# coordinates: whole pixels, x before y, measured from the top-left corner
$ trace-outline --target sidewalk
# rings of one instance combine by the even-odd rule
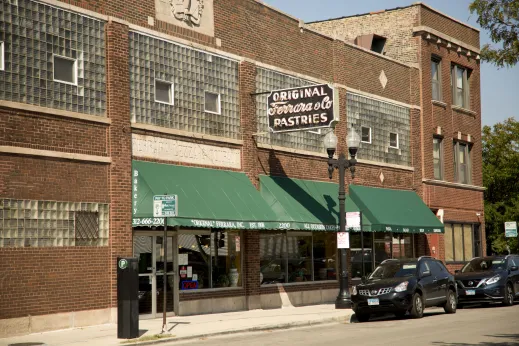
[[[148,344],[167,341],[205,337],[233,333],[274,329],[287,328],[317,324],[336,322],[349,323],[353,312],[349,310],[336,310],[333,304],[267,310],[257,310],[203,315],[167,317],[167,334],[171,334],[168,338],[157,339],[156,335],[160,334],[162,329],[162,319],[140,320],[139,325],[142,340],[139,344]],[[48,346],[56,346],[69,345],[73,346],[93,345],[106,346],[128,344],[125,339],[117,339],[117,324],[106,324],[96,326],[41,333],[24,336],[0,339],[0,346],[5,346],[18,343],[42,343]]]

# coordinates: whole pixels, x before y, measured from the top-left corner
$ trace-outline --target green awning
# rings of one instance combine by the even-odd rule
[[[153,218],[153,195],[178,195],[178,217],[168,219],[168,225],[175,226],[205,228],[248,229],[273,229],[277,228],[276,216],[261,197],[259,193],[244,173],[212,169],[189,167],[138,161],[132,161],[132,185],[133,193],[132,197],[133,226],[151,226],[163,225],[163,218]]]
[[[371,223],[371,230],[375,232],[421,233],[444,233],[444,226],[415,192],[411,191],[397,190],[350,185],[349,190],[349,195],[361,211]]]
[[[260,193],[270,207],[276,214],[280,229],[305,230],[320,230],[339,231],[339,223],[338,184],[329,182],[323,182],[282,177],[266,176],[260,175]],[[359,211],[359,209],[347,195],[346,204],[346,211]],[[371,231],[370,223],[366,216],[363,214],[363,231]],[[360,231],[360,229],[350,229],[354,231]]]

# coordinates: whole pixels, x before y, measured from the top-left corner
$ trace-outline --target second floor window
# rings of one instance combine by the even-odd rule
[[[452,100],[453,99],[452,103],[457,106],[469,109],[470,94],[469,93],[469,71],[466,69],[457,65],[452,65],[451,72]]]
[[[77,63],[76,59],[54,55],[54,61],[53,59],[54,64],[53,69],[54,67],[54,80],[64,83],[70,84],[77,85]]]
[[[455,181],[459,183],[466,184],[471,184],[471,174],[470,153],[470,149],[468,145],[463,143],[459,143],[455,142],[454,145],[454,159],[455,177]]]
[[[361,141],[365,143],[371,143],[371,128],[369,127],[361,127]]]
[[[5,69],[4,64],[4,42],[0,42],[0,71],[4,70]]]
[[[432,99],[435,100],[440,101],[442,100],[441,79],[441,66],[440,62],[441,60],[439,58],[433,57],[431,61],[431,68],[432,90]]]
[[[441,180],[443,179],[443,160],[442,143],[442,139],[440,138],[433,138],[433,157],[434,175],[434,179]]]

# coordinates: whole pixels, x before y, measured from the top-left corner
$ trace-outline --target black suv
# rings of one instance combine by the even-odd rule
[[[500,256],[478,257],[473,259],[460,270],[455,271],[455,276],[458,286],[459,297],[458,297],[460,305],[467,303],[477,303],[500,302],[507,306],[513,305],[514,300],[519,298],[519,255],[508,255],[506,256]]]
[[[454,277],[441,262],[431,257],[421,257],[417,259],[391,259],[383,261],[368,278],[363,279],[362,283],[352,289],[352,295],[353,309],[359,322],[367,322],[372,314],[385,313],[393,313],[398,317],[403,317],[408,311],[413,318],[421,318],[425,307],[439,306],[443,307],[446,313],[455,313],[457,305],[457,291]]]

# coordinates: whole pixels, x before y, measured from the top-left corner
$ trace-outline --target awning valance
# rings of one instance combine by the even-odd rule
[[[153,218],[153,195],[178,195],[178,217],[168,219],[168,225],[173,226],[204,228],[245,229],[274,229],[278,228],[276,217],[244,173],[230,171],[163,164],[141,161],[132,161],[132,202],[133,226],[154,226],[163,225],[163,218]]]
[[[354,185],[350,185],[349,190],[349,196],[363,214],[370,222],[371,231],[376,232],[419,233],[444,233],[444,226],[415,192],[411,191],[367,187]]]

